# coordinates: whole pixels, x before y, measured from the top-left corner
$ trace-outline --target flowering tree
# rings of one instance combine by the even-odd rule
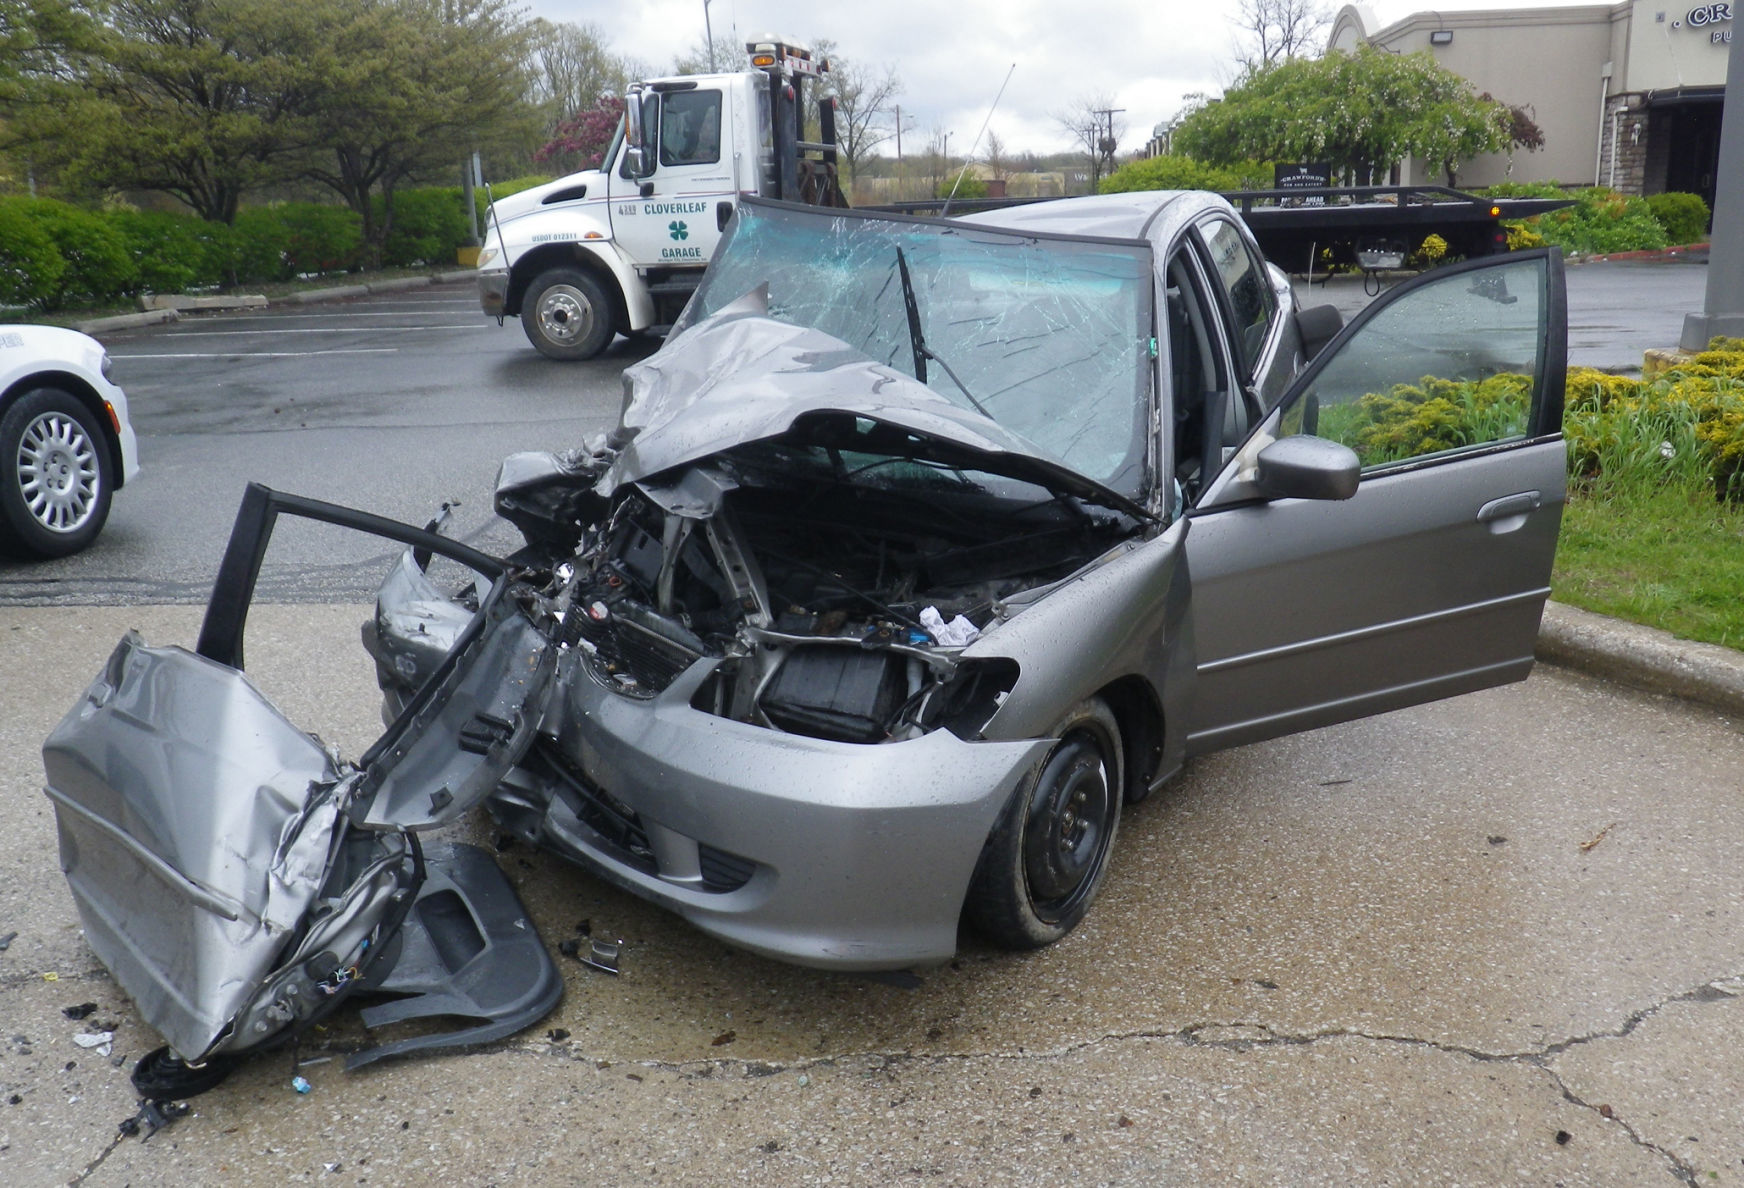
[[[620,97],[607,95],[599,98],[593,107],[583,110],[557,124],[553,138],[534,153],[534,161],[543,164],[550,163],[567,171],[602,167],[604,152],[609,145],[622,119],[625,105]]]
[[[1467,80],[1439,65],[1428,53],[1394,54],[1364,46],[1355,53],[1332,52],[1317,60],[1295,59],[1259,70],[1222,97],[1187,116],[1175,133],[1175,151],[1216,164],[1230,165],[1245,160],[1280,161],[1323,160],[1362,183],[1381,175],[1408,156],[1416,156],[1450,173],[1471,156],[1508,149],[1514,120],[1506,105],[1475,93]]]

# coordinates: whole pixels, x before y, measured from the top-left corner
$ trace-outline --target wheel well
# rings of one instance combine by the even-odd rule
[[[614,325],[627,326],[627,305],[615,275],[592,254],[567,245],[547,245],[526,254],[513,266],[503,312],[508,316],[518,316],[527,290],[535,278],[548,269],[562,267],[574,268],[586,272],[599,282],[613,306]]]
[[[73,373],[50,370],[31,374],[14,383],[0,397],[0,414],[16,399],[26,393],[44,387],[54,387],[65,391],[80,401],[95,420],[108,452],[114,489],[119,489],[126,483],[120,444],[102,400],[94,389],[81,377]]]
[[[1155,776],[1161,759],[1164,736],[1164,723],[1160,703],[1150,683],[1138,676],[1126,676],[1103,688],[1098,694],[1109,706],[1121,731],[1125,778],[1125,798],[1128,803],[1136,803],[1146,795]]]

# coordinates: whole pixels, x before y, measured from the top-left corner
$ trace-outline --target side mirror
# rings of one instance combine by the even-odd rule
[[[627,180],[639,180],[650,176],[652,172],[645,148],[638,146],[626,147],[620,175]]]
[[[1342,444],[1314,436],[1296,435],[1278,439],[1260,451],[1257,457],[1254,484],[1267,497],[1330,500],[1350,499],[1358,489],[1361,465],[1356,453]]]
[[[1338,334],[1344,325],[1342,316],[1335,306],[1329,304],[1313,307],[1299,311],[1295,317],[1305,359],[1312,360]]]

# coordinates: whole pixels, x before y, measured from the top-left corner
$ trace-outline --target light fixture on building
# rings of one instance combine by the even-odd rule
[[[1453,30],[1436,30],[1431,32],[1429,38],[1430,44],[1438,46],[1452,44],[1454,37]]]

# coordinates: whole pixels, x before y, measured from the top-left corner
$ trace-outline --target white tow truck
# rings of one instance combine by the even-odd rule
[[[579,172],[494,202],[488,213],[478,280],[482,311],[501,320],[517,314],[532,345],[553,360],[583,360],[596,356],[619,334],[632,335],[671,324],[698,283],[742,193],[830,207],[848,205],[837,182],[834,100],[816,96],[819,141],[804,141],[807,82],[819,91],[829,65],[792,40],[769,36],[746,43],[751,68],[741,72],[653,79],[631,85],[625,96],[625,116],[598,169]]]

